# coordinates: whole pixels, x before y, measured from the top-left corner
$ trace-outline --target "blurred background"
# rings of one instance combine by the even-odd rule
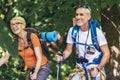
[[[106,65],[107,73],[107,80],[120,80],[120,0],[0,0],[0,57],[4,56],[4,51],[9,51],[11,55],[9,61],[8,59],[7,63],[0,67],[0,80],[25,80],[26,72],[21,72],[16,69],[19,65],[19,61],[17,47],[17,43],[12,34],[10,28],[9,22],[12,17],[16,16],[20,16],[24,17],[27,23],[27,27],[33,27],[37,29],[41,32],[57,31],[58,39],[56,42],[47,43],[48,46],[50,51],[50,61],[51,69],[50,74],[47,80],[56,80],[57,68],[57,64],[54,60],[55,55],[58,50],[63,51],[65,47],[66,36],[68,31],[71,26],[72,28],[72,19],[74,18],[76,9],[79,4],[86,4],[91,7],[92,15],[92,19],[96,20],[100,23],[102,31],[104,32],[107,39],[108,43],[110,49],[111,57],[108,64]],[[59,80],[67,80],[67,77],[75,65],[75,50],[70,57],[63,64],[62,62],[60,73]]]

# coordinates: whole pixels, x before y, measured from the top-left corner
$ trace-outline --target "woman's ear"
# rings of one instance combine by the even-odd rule
[[[26,27],[23,23],[22,25],[22,29],[24,29]]]

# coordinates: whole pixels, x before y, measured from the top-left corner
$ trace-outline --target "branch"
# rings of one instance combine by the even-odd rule
[[[49,47],[49,51],[55,53],[59,50],[62,45],[65,44],[64,41],[67,35],[66,32],[62,37],[59,32],[58,34],[57,32],[57,41],[55,42],[48,43],[47,47],[48,46]]]
[[[105,15],[106,14],[101,13],[102,16],[106,18],[106,19],[112,23],[113,27],[115,27],[115,28],[120,36],[120,31],[118,30],[116,25],[110,18]]]

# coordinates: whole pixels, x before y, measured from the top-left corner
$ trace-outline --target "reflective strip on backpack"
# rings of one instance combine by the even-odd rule
[[[92,44],[87,44],[78,42],[74,42],[74,44],[78,44],[86,46],[95,46]]]

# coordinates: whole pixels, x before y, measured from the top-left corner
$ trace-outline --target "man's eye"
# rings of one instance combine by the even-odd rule
[[[83,13],[80,13],[80,16],[83,16]]]
[[[79,13],[79,15],[77,12],[76,16],[80,15],[81,16],[85,15],[83,13]]]
[[[78,16],[77,12],[76,15],[77,16]]]

